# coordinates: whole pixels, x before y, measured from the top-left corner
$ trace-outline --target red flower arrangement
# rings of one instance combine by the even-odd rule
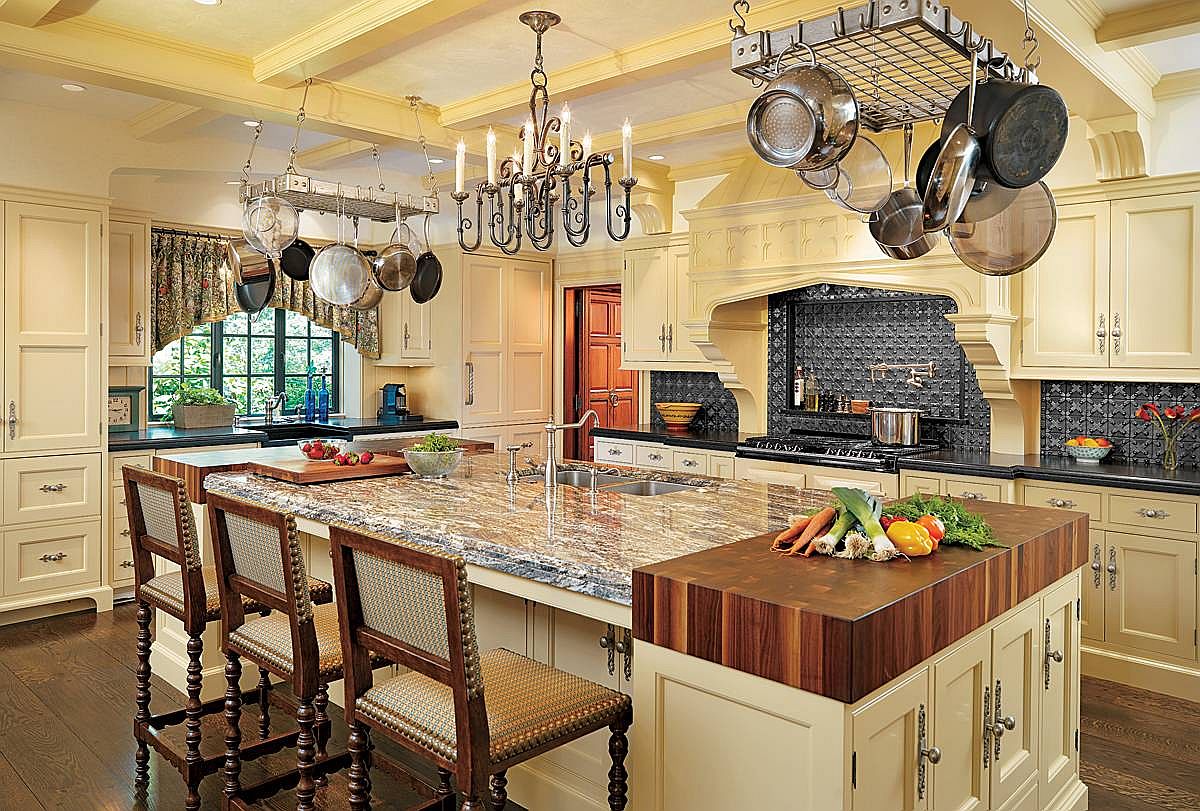
[[[1178,465],[1177,447],[1179,439],[1191,426],[1200,421],[1200,407],[1193,407],[1189,410],[1181,404],[1169,405],[1161,407],[1154,403],[1146,403],[1137,409],[1136,416],[1144,422],[1156,422],[1164,442],[1162,465],[1169,470],[1175,470]]]

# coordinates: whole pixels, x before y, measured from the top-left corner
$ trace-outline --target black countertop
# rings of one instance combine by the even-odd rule
[[[192,429],[177,429],[170,425],[152,426],[138,431],[110,433],[108,445],[110,453],[149,449],[160,450],[193,447],[268,442],[269,436],[251,422],[247,428],[223,427]],[[322,425],[343,430],[352,437],[383,433],[407,433],[419,431],[451,431],[459,428],[456,420],[401,421],[393,417],[334,417]]]
[[[646,424],[630,427],[600,427],[592,430],[592,435],[597,437],[638,441],[658,442],[667,445],[712,450],[734,452],[739,443],[756,434],[720,431],[707,431],[669,432],[664,428]]]
[[[900,470],[926,471],[1007,479],[1018,478],[1193,495],[1200,495],[1200,468],[1185,468],[1169,471],[1160,466],[1101,463],[1097,465],[1079,463],[1067,457],[958,452],[947,450],[931,454],[903,457],[898,461]]]

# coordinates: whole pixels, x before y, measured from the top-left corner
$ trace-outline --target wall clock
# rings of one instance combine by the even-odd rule
[[[145,388],[141,386],[115,386],[109,388],[108,403],[108,424],[110,432],[138,431],[141,417],[140,404],[140,394]]]

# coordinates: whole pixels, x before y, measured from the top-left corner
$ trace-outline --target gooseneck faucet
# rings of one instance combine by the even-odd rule
[[[558,431],[569,429],[577,429],[583,427],[590,415],[593,421],[593,428],[601,427],[598,415],[593,409],[588,409],[576,423],[557,425],[551,420],[546,423],[545,428],[547,434],[545,476],[545,486],[548,491],[557,487],[557,468],[555,448],[555,438]]]

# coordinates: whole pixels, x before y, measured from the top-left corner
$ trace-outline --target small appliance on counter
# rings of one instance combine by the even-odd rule
[[[423,416],[418,414],[412,414],[408,408],[407,399],[406,385],[401,383],[389,383],[380,388],[380,404],[377,411],[377,416],[382,417],[395,418],[401,421],[419,422],[423,420]]]

